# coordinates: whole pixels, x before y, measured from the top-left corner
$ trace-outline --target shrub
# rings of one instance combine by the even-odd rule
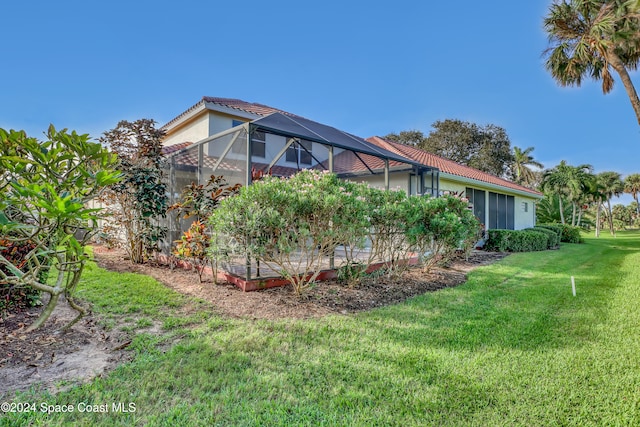
[[[250,186],[241,188],[238,195],[223,200],[210,219],[213,231],[212,252],[216,258],[234,254],[245,255],[259,261],[275,271],[279,271],[292,285],[296,293],[300,294],[320,273],[323,260],[334,252],[335,248],[346,236],[342,225],[350,223],[354,234],[364,234],[366,229],[358,231],[358,220],[344,214],[354,210],[347,204],[362,202],[344,193],[344,183],[333,174],[303,171],[288,179],[281,179],[268,176]]]
[[[534,227],[539,228],[543,228],[552,230],[562,238],[563,226],[560,224],[552,223],[548,223],[550,224],[538,224]]]
[[[210,245],[210,239],[205,230],[205,225],[199,221],[195,221],[191,225],[189,229],[182,235],[181,240],[175,241],[176,245],[174,253],[178,258],[185,259],[192,263],[198,274],[200,283],[202,283],[202,275],[206,267],[210,261],[208,250]]]
[[[227,183],[223,176],[211,175],[208,181],[204,184],[192,183],[184,188],[180,196],[180,201],[169,207],[167,211],[176,211],[175,219],[178,224],[180,218],[187,219],[195,216],[196,220],[191,226],[189,230],[184,233],[180,240],[174,242],[176,246],[173,252],[178,258],[186,259],[190,261],[196,269],[199,275],[200,282],[202,282],[202,274],[207,264],[211,263],[214,283],[217,283],[217,263],[210,255],[209,250],[212,233],[205,221],[211,216],[221,201],[236,194],[242,186],[239,184],[231,185]]]
[[[562,232],[562,242],[569,243],[584,243],[580,233],[580,228],[564,224]]]
[[[374,188],[365,188],[364,193],[365,204],[363,208],[368,220],[365,226],[368,230],[367,236],[371,243],[370,261],[375,258],[384,259],[388,264],[385,270],[389,275],[398,274],[407,267],[402,261],[410,257],[411,246],[406,232],[408,228],[408,198],[404,192],[394,191],[387,191]]]
[[[134,122],[120,121],[115,128],[106,132],[99,140],[111,150],[118,157],[118,168],[122,173],[122,180],[111,185],[101,196],[100,200],[109,212],[109,222],[123,231],[122,235],[111,235],[110,239],[120,241],[133,263],[144,263],[151,254],[158,250],[159,244],[166,234],[167,228],[160,223],[165,218],[169,199],[163,171],[162,140],[165,131],[155,129],[155,121],[148,119],[141,119]]]
[[[454,255],[457,250],[469,250],[478,239],[480,234],[479,223],[468,208],[468,201],[454,196],[444,196],[437,198],[413,197],[408,198],[407,203],[408,227],[406,232],[413,248],[426,258],[421,260],[423,264],[423,269],[427,270],[432,266],[448,262]]]
[[[0,316],[3,316],[8,311],[36,305],[39,301],[40,297],[40,291],[31,287],[20,287],[9,283],[0,279]],[[30,242],[16,242],[5,239],[0,239],[0,253],[8,262],[20,269],[24,270],[28,260],[29,253],[36,248],[36,245]],[[0,263],[0,271],[6,275],[11,274],[7,266]],[[46,280],[46,271],[42,269],[41,274],[45,276],[43,280]]]
[[[580,228],[571,226],[566,224],[561,224],[554,223],[550,224],[543,224],[535,226],[540,227],[551,229],[561,234],[561,242],[568,243],[582,243],[583,240],[580,234]]]
[[[521,252],[538,251],[547,250],[549,236],[543,232],[535,230],[496,230],[492,229],[488,231],[487,250],[506,252]]]
[[[561,234],[560,234],[554,230],[548,228],[540,227],[532,227],[525,230],[530,230],[542,232],[548,235],[548,245],[547,249],[556,249],[559,247],[561,238]]]
[[[429,248],[434,261],[446,261],[456,249],[468,247],[467,242],[475,239],[478,225],[464,200],[451,197],[432,199],[420,197],[407,197],[405,193],[370,188],[365,184],[342,181],[333,174],[303,171],[287,179],[266,177],[250,186],[241,189],[238,195],[223,200],[211,217],[210,222],[213,232],[211,251],[217,260],[236,255],[247,256],[282,274],[299,293],[318,277],[323,261],[341,245],[345,249],[346,261],[339,269],[341,279],[351,285],[358,283],[374,259],[387,261],[386,273],[395,274],[403,269],[408,258],[417,250],[423,253]],[[366,261],[357,256],[368,241],[371,246]]]

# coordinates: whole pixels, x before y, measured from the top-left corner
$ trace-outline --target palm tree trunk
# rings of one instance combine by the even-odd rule
[[[565,222],[565,221],[563,209],[562,196],[560,195],[558,195],[559,199],[559,206],[561,222],[564,226]]]
[[[636,116],[639,126],[640,124],[640,98],[639,98],[632,81],[626,68],[619,57],[615,53],[610,52],[608,56],[609,62],[619,75],[628,95]]]
[[[581,208],[580,207],[578,215],[577,224],[575,225],[580,226],[581,222],[581,218],[583,213],[583,209]]]
[[[596,220],[596,227],[595,236],[598,237],[599,237],[600,233],[600,216],[601,208],[602,202],[601,204],[601,199],[598,199],[597,205]]]
[[[615,235],[615,231],[613,223],[612,210],[610,200],[609,198],[607,201],[608,214],[609,218],[608,217],[609,222],[610,232],[614,237]]]
[[[572,202],[572,226],[576,226],[576,203],[574,202]]]

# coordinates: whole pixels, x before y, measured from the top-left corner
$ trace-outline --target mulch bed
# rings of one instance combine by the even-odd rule
[[[319,317],[332,313],[340,313],[345,314],[397,303],[414,296],[448,287],[456,286],[466,281],[466,273],[476,267],[488,264],[505,257],[506,253],[478,251],[473,251],[467,259],[454,260],[447,268],[435,268],[426,274],[416,267],[411,268],[399,277],[382,276],[375,278],[367,278],[356,287],[348,287],[336,281],[321,282],[304,292],[302,296],[295,295],[291,286],[273,288],[252,292],[244,292],[230,283],[214,284],[210,277],[204,277],[205,281],[199,284],[197,273],[179,268],[171,269],[167,266],[152,262],[142,265],[136,265],[122,261],[124,254],[119,250],[100,248],[95,248],[94,252],[97,263],[102,267],[114,271],[135,272],[152,276],[167,286],[181,293],[203,299],[211,303],[219,313],[229,316],[259,319],[295,318]]]

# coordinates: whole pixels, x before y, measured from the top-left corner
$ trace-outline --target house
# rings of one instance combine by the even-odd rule
[[[542,194],[509,181],[451,161],[416,148],[373,137],[366,140],[337,129],[276,108],[229,98],[203,97],[200,101],[162,127],[166,134],[164,141],[166,154],[169,160],[168,171],[172,198],[176,198],[181,189],[193,181],[204,182],[211,174],[224,175],[229,183],[248,185],[257,173],[267,173],[280,176],[288,176],[302,169],[318,169],[332,171],[342,178],[366,182],[382,188],[400,188],[411,194],[427,194],[435,196],[448,192],[465,195],[473,205],[474,213],[487,228],[523,229],[535,225],[535,203],[542,198]]]
[[[487,229],[521,229],[532,227],[536,222],[535,209],[536,203],[543,198],[543,194],[494,175],[469,167],[427,152],[418,148],[397,143],[378,137],[371,137],[366,140],[385,149],[429,167],[435,168],[439,171],[437,180],[433,180],[431,176],[421,176],[416,173],[410,173],[399,181],[404,181],[408,194],[437,194],[450,193],[463,195],[468,198],[473,207],[474,214]]]

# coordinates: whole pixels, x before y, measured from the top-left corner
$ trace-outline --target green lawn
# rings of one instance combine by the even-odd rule
[[[499,263],[473,271],[467,284],[415,298],[405,303],[352,316],[335,316],[313,320],[251,321],[202,315],[204,307],[188,321],[179,321],[179,307],[190,302],[152,281],[141,288],[131,279],[111,305],[99,287],[120,280],[97,268],[88,269],[82,292],[104,313],[115,312],[146,316],[152,321],[169,317],[175,320],[166,329],[180,328],[180,340],[164,354],[152,342],[134,347],[138,353],[133,362],[123,365],[106,377],[53,396],[31,393],[21,394],[15,401],[46,402],[50,404],[89,404],[135,403],[135,413],[21,414],[0,420],[3,425],[239,425],[416,425],[459,426],[640,425],[640,232],[627,232],[616,237],[587,238],[584,245],[563,244],[559,251],[511,255]],[[571,275],[576,279],[577,297],[571,296]]]

